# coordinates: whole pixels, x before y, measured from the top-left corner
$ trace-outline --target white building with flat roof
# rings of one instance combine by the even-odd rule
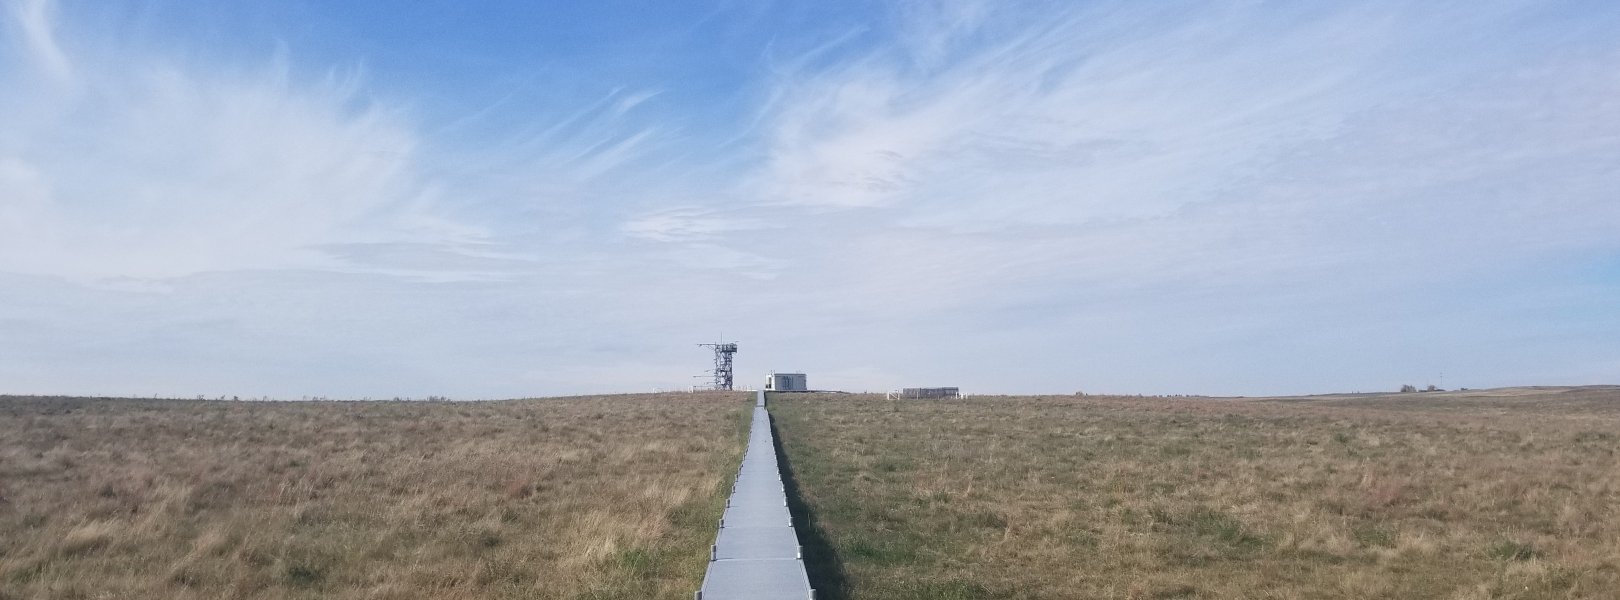
[[[936,388],[904,388],[901,392],[900,397],[907,399],[952,399],[961,397],[959,388],[953,387],[938,387]]]
[[[807,378],[805,374],[801,373],[774,373],[770,375],[764,390],[771,391],[801,392],[808,391]]]

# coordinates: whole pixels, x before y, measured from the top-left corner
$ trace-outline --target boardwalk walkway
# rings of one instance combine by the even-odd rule
[[[788,509],[764,395],[762,390],[757,396],[747,450],[722,519],[702,588],[695,596],[698,600],[805,600],[814,598],[801,557],[799,542]]]

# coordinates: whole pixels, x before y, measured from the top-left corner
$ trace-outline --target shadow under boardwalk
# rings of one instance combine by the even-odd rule
[[[792,515],[803,551],[803,559],[811,587],[816,590],[816,600],[848,600],[850,593],[847,577],[842,563],[813,511],[804,500],[791,463],[784,449],[773,415],[769,420],[775,452],[780,461],[781,475],[789,509]]]

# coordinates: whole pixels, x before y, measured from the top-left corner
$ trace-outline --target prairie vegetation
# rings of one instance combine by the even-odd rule
[[[773,396],[772,411],[803,501],[833,558],[821,567],[822,598],[880,599],[1063,598],[1547,599],[1620,598],[1620,388],[1580,388],[1273,399],[1170,399],[1115,397],[987,397],[956,401],[888,401],[875,396]]]
[[[675,394],[465,403],[355,402],[250,402],[0,398],[0,599],[64,598],[175,599],[634,598],[689,598],[700,582],[728,480],[742,454],[749,405],[744,394]]]

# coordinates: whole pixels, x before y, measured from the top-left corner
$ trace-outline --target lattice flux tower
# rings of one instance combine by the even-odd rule
[[[698,344],[704,347],[711,347],[714,352],[714,367],[712,371],[714,389],[729,391],[733,389],[733,355],[738,352],[738,344],[731,342],[721,342],[710,344]]]

